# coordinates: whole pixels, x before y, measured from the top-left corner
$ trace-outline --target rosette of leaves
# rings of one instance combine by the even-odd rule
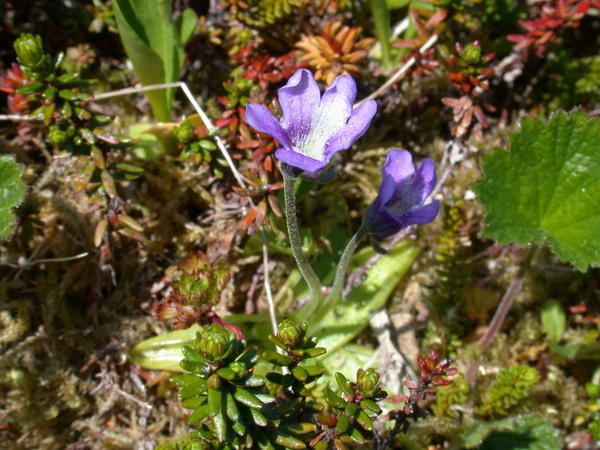
[[[269,334],[268,338],[280,351],[269,350],[262,352],[262,357],[276,366],[286,368],[288,373],[284,374],[275,372],[267,373],[267,379],[271,382],[282,386],[286,394],[290,398],[308,397],[306,386],[320,377],[324,371],[322,367],[315,365],[306,365],[306,360],[326,353],[326,348],[316,347],[317,339],[307,337],[308,324],[304,321],[299,326],[287,318],[279,324],[277,336]]]
[[[185,328],[197,323],[206,323],[207,316],[221,299],[221,294],[226,287],[231,277],[230,271],[222,264],[210,262],[205,254],[201,252],[191,252],[180,264],[167,268],[166,275],[173,280],[169,295],[152,305],[153,315],[159,320],[172,322],[176,328]]]
[[[318,450],[328,449],[331,443],[337,449],[343,449],[347,447],[343,444],[365,444],[367,433],[372,433],[374,427],[372,419],[383,412],[377,402],[387,397],[387,393],[379,388],[379,373],[374,369],[370,368],[366,370],[358,369],[356,376],[356,382],[351,382],[342,374],[338,372],[335,376],[339,391],[335,392],[327,387],[325,391],[325,399],[330,408],[330,412],[323,412],[315,418],[323,430],[311,441],[310,446]]]
[[[209,164],[216,162],[222,162],[221,166],[226,166],[219,158],[215,158],[213,153],[218,149],[213,136],[211,135],[203,124],[197,123],[193,123],[193,119],[187,118],[179,123],[173,130],[173,134],[179,145],[181,152],[179,156],[180,160],[187,160],[197,164]],[[212,164],[213,172],[220,179],[223,175],[222,167]]]
[[[362,29],[357,27],[342,26],[341,22],[325,23],[320,34],[311,36],[303,35],[301,39],[295,46],[303,51],[302,60],[307,61],[310,66],[316,69],[315,78],[331,85],[335,77],[344,74],[349,74],[358,78],[361,74],[359,66],[367,55],[368,51],[375,41],[371,38],[356,40]]]
[[[198,333],[192,345],[183,347],[184,360],[179,364],[188,374],[173,376],[170,380],[181,388],[179,395],[184,407],[193,410],[187,422],[191,424],[203,422],[192,437],[204,441],[209,448],[210,443],[217,444],[214,448],[243,448],[252,444],[252,436],[258,432],[249,433],[250,428],[265,428],[268,423],[265,413],[265,402],[273,401],[262,388],[267,380],[263,377],[252,374],[258,355],[256,351],[246,349],[245,342],[237,339],[236,334],[214,323],[203,328]]]
[[[101,129],[113,121],[112,117],[91,112],[85,105],[90,97],[80,90],[90,85],[90,80],[81,79],[79,72],[65,72],[61,67],[63,54],[53,57],[44,52],[42,40],[39,35],[23,34],[15,41],[14,46],[23,76],[20,87],[15,92],[25,98],[23,111],[32,117],[42,119],[47,129],[47,140],[49,144],[62,148],[73,154],[84,156],[77,165],[82,166],[76,179],[76,186],[91,189],[101,185],[108,197],[117,197],[115,180],[132,180],[139,176],[141,169],[132,165],[118,160],[112,152],[129,146],[129,141],[107,133]]]

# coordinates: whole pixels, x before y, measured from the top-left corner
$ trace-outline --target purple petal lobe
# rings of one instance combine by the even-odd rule
[[[420,193],[420,197],[419,198],[420,202],[424,202],[427,197],[431,193],[437,182],[437,179],[434,162],[431,158],[426,158],[417,169],[415,172],[414,178],[410,189]]]
[[[331,95],[336,96],[340,96],[346,101],[348,105],[352,108],[356,97],[356,90],[357,92],[356,84],[353,78],[349,75],[343,75],[336,77],[329,87],[328,87],[323,95],[321,102],[328,101],[328,97]]]
[[[354,80],[349,76],[341,76],[336,78],[326,91],[321,99],[320,103],[312,122],[310,132],[306,138],[299,146],[298,151],[303,154],[317,160],[327,162],[329,159],[325,154],[327,142],[344,128],[352,111],[352,104],[356,90],[356,86]]]
[[[246,106],[246,122],[258,131],[266,133],[277,139],[284,148],[291,148],[291,143],[288,135],[273,115],[264,105],[251,103]]]
[[[320,99],[320,92],[319,87],[311,72],[306,69],[298,69],[290,78],[285,86],[278,90],[278,96],[283,115],[282,123],[292,142],[296,144],[304,140],[310,131],[311,126],[314,114],[319,105]]]
[[[331,158],[333,154],[341,150],[346,150],[364,134],[370,125],[373,118],[377,111],[377,104],[375,100],[367,100],[360,104],[357,108],[353,110],[346,126],[330,139],[326,145],[325,154],[327,159]]]
[[[396,149],[392,149],[387,154],[385,163],[382,168],[382,183],[376,200],[382,205],[388,202],[394,195],[397,190],[402,188],[409,178],[414,175],[414,166],[412,162],[412,156],[410,152],[406,150]]]
[[[406,222],[409,224],[425,224],[430,222],[438,215],[440,207],[440,200],[435,200],[430,203],[414,210],[409,212],[406,217]]]
[[[325,162],[319,161],[300,153],[283,148],[278,148],[275,153],[275,157],[281,161],[286,163],[292,166],[303,170],[307,172],[316,172],[324,168],[328,164]]]

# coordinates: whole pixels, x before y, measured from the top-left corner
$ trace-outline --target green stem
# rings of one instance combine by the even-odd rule
[[[347,271],[351,258],[361,241],[367,236],[367,232],[363,225],[362,225],[353,236],[344,250],[338,264],[336,273],[332,287],[330,292],[323,302],[312,312],[311,317],[312,317],[310,330],[313,335],[321,329],[321,322],[335,307],[342,298],[342,294]]]
[[[381,48],[381,62],[384,69],[389,69],[391,66],[391,40],[390,17],[388,5],[386,0],[370,0],[369,2],[375,26],[375,33],[380,44]]]
[[[283,177],[284,189],[285,212],[289,239],[293,255],[298,266],[300,272],[308,285],[311,292],[311,298],[313,303],[319,298],[321,290],[321,284],[316,274],[310,265],[305,255],[302,250],[302,242],[298,225],[294,184],[295,179],[290,168],[287,164],[282,163],[281,168],[281,172]]]

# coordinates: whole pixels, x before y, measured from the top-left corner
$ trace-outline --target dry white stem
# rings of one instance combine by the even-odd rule
[[[375,91],[367,97],[363,99],[355,105],[355,107],[359,105],[363,102],[367,100],[376,98],[380,95],[391,86],[404,77],[406,73],[417,61],[415,57],[412,57],[402,66],[381,86]],[[429,49],[436,43],[438,39],[438,35],[434,33],[419,49],[419,53],[422,54]]]

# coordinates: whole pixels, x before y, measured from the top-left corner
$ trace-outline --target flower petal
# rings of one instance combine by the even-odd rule
[[[252,103],[246,106],[246,122],[258,131],[266,133],[277,139],[284,148],[291,148],[291,143],[287,133],[269,110],[264,105]]]
[[[301,169],[307,172],[316,172],[327,166],[327,162],[322,162],[294,151],[283,148],[278,148],[275,153],[275,157],[281,161],[290,165],[291,166]]]
[[[438,215],[440,207],[440,200],[435,200],[430,203],[421,207],[415,209],[411,211],[404,217],[401,219],[408,224],[426,224],[432,221]]]
[[[385,163],[382,168],[382,181],[376,201],[381,205],[386,204],[394,196],[395,192],[403,187],[408,179],[413,176],[415,171],[410,151],[399,149],[392,149],[387,154]]]
[[[310,132],[304,141],[298,145],[298,151],[303,154],[317,160],[327,162],[330,159],[325,156],[325,149],[328,141],[345,127],[348,120],[352,112],[352,107],[356,92],[356,86],[354,80],[349,76],[338,76],[323,95],[316,113],[313,118]]]
[[[292,142],[295,144],[302,142],[310,132],[313,117],[319,105],[320,99],[320,89],[311,72],[306,69],[299,69],[290,77],[286,85],[278,90],[278,96],[283,115],[282,123]]]
[[[336,77],[324,93],[321,102],[328,101],[328,96],[342,96],[346,101],[348,105],[351,109],[356,98],[357,86],[351,75],[342,75],[337,77]]]
[[[417,192],[420,194],[419,199],[419,203],[424,202],[431,192],[437,183],[437,179],[434,162],[431,158],[426,158],[416,170],[412,184],[411,182],[410,190],[416,193]]]
[[[326,143],[325,155],[328,160],[334,155],[333,154],[341,150],[346,150],[366,132],[373,118],[377,111],[377,104],[375,100],[368,100],[361,103],[357,108],[353,110],[349,119],[345,127],[343,128]]]

